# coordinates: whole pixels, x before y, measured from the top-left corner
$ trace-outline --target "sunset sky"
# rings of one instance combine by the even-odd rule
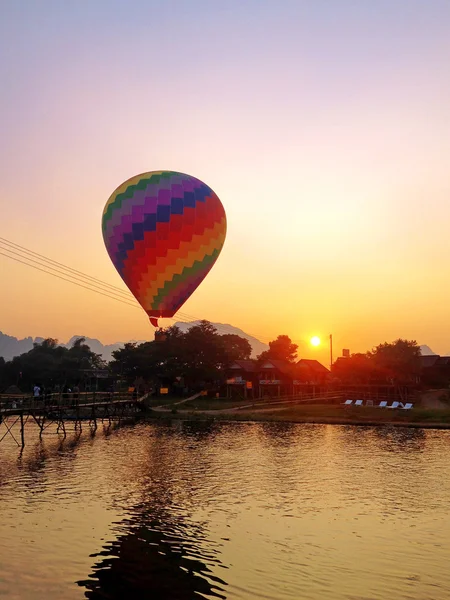
[[[203,284],[182,308],[183,313],[239,327],[265,341],[285,332],[301,345],[300,355],[328,360],[323,346],[313,350],[306,342],[313,335],[333,335],[336,350],[365,351],[380,342],[405,337],[431,346],[436,353],[450,353],[450,282],[449,278],[450,238],[450,2],[446,0],[66,0],[2,0],[0,8],[0,197],[1,207],[0,236],[112,284],[123,286],[104,248],[100,224],[104,203],[123,180],[145,171],[167,169],[189,173],[203,180],[219,195],[227,212],[228,234],[221,256]],[[145,312],[95,294],[1,256],[0,331],[15,336],[52,336],[64,341],[76,333],[98,338],[105,343],[154,337]]]

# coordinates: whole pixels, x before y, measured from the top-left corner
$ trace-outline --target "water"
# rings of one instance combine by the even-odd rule
[[[208,424],[175,422],[165,425],[142,424],[105,433],[101,427],[93,438],[86,432],[78,439],[71,434],[63,443],[56,435],[47,435],[40,444],[31,426],[22,457],[9,437],[0,444],[0,598],[8,600],[55,599],[181,599],[204,598],[296,600],[448,599],[450,595],[450,431],[316,425],[266,424]]]

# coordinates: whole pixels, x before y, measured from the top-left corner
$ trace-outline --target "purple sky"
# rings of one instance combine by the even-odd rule
[[[109,195],[124,180],[143,171],[165,168],[191,173],[215,189],[227,211],[229,230],[224,250],[214,269],[184,309],[188,314],[230,323],[269,339],[282,332],[302,342],[314,334],[333,333],[338,346],[364,351],[379,342],[405,336],[430,345],[438,352],[450,352],[448,260],[450,253],[449,155],[450,151],[450,4],[447,0],[169,1],[2,1],[0,23],[0,170],[0,235],[116,285],[121,285],[104,249],[100,228],[101,211]],[[12,335],[50,335],[64,339],[77,332],[110,341],[151,336],[145,314],[66,284],[0,256],[0,267],[8,284],[0,297],[0,329]]]

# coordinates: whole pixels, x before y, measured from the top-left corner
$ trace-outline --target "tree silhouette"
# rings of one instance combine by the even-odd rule
[[[420,348],[415,340],[411,341],[403,339],[398,339],[391,343],[386,342],[377,346],[369,355],[376,371],[378,378],[382,378],[393,383],[402,384],[414,381],[420,372]]]
[[[165,330],[165,341],[154,341],[141,344],[126,344],[124,348],[113,352],[113,361],[109,364],[115,374],[119,375],[131,383],[141,377],[150,382],[172,384],[179,378],[183,378],[187,385],[194,386],[225,379],[227,368],[236,360],[249,358],[251,351],[251,347],[248,341],[236,335],[219,335],[215,327],[209,322],[204,320],[183,333],[176,326]]]
[[[73,384],[83,379],[83,372],[87,370],[103,368],[105,364],[99,355],[92,352],[83,338],[76,339],[70,349],[58,345],[58,339],[48,338],[39,343],[34,343],[31,350],[5,363],[0,372],[0,384],[2,388],[18,383],[23,391],[30,390],[35,383],[45,386],[61,385],[67,383]]]
[[[273,359],[286,361],[293,364],[297,358],[297,353],[298,345],[293,343],[288,335],[280,335],[273,341],[269,342],[269,349],[263,352],[258,356],[258,360],[262,361],[266,359]]]

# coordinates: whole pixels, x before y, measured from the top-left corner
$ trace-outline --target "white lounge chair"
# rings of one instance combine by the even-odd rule
[[[397,401],[394,401],[392,404],[392,405],[386,407],[391,409],[395,409],[399,408],[401,403]]]
[[[381,401],[378,406],[379,408],[383,408],[387,407],[387,401]]]
[[[413,403],[405,403],[405,405],[403,405],[402,409],[405,410],[409,410],[413,408]]]
[[[341,403],[345,406],[349,406],[352,405],[353,401],[354,400],[347,400],[343,403]]]
[[[356,400],[355,402],[355,406],[363,406],[363,400]]]

